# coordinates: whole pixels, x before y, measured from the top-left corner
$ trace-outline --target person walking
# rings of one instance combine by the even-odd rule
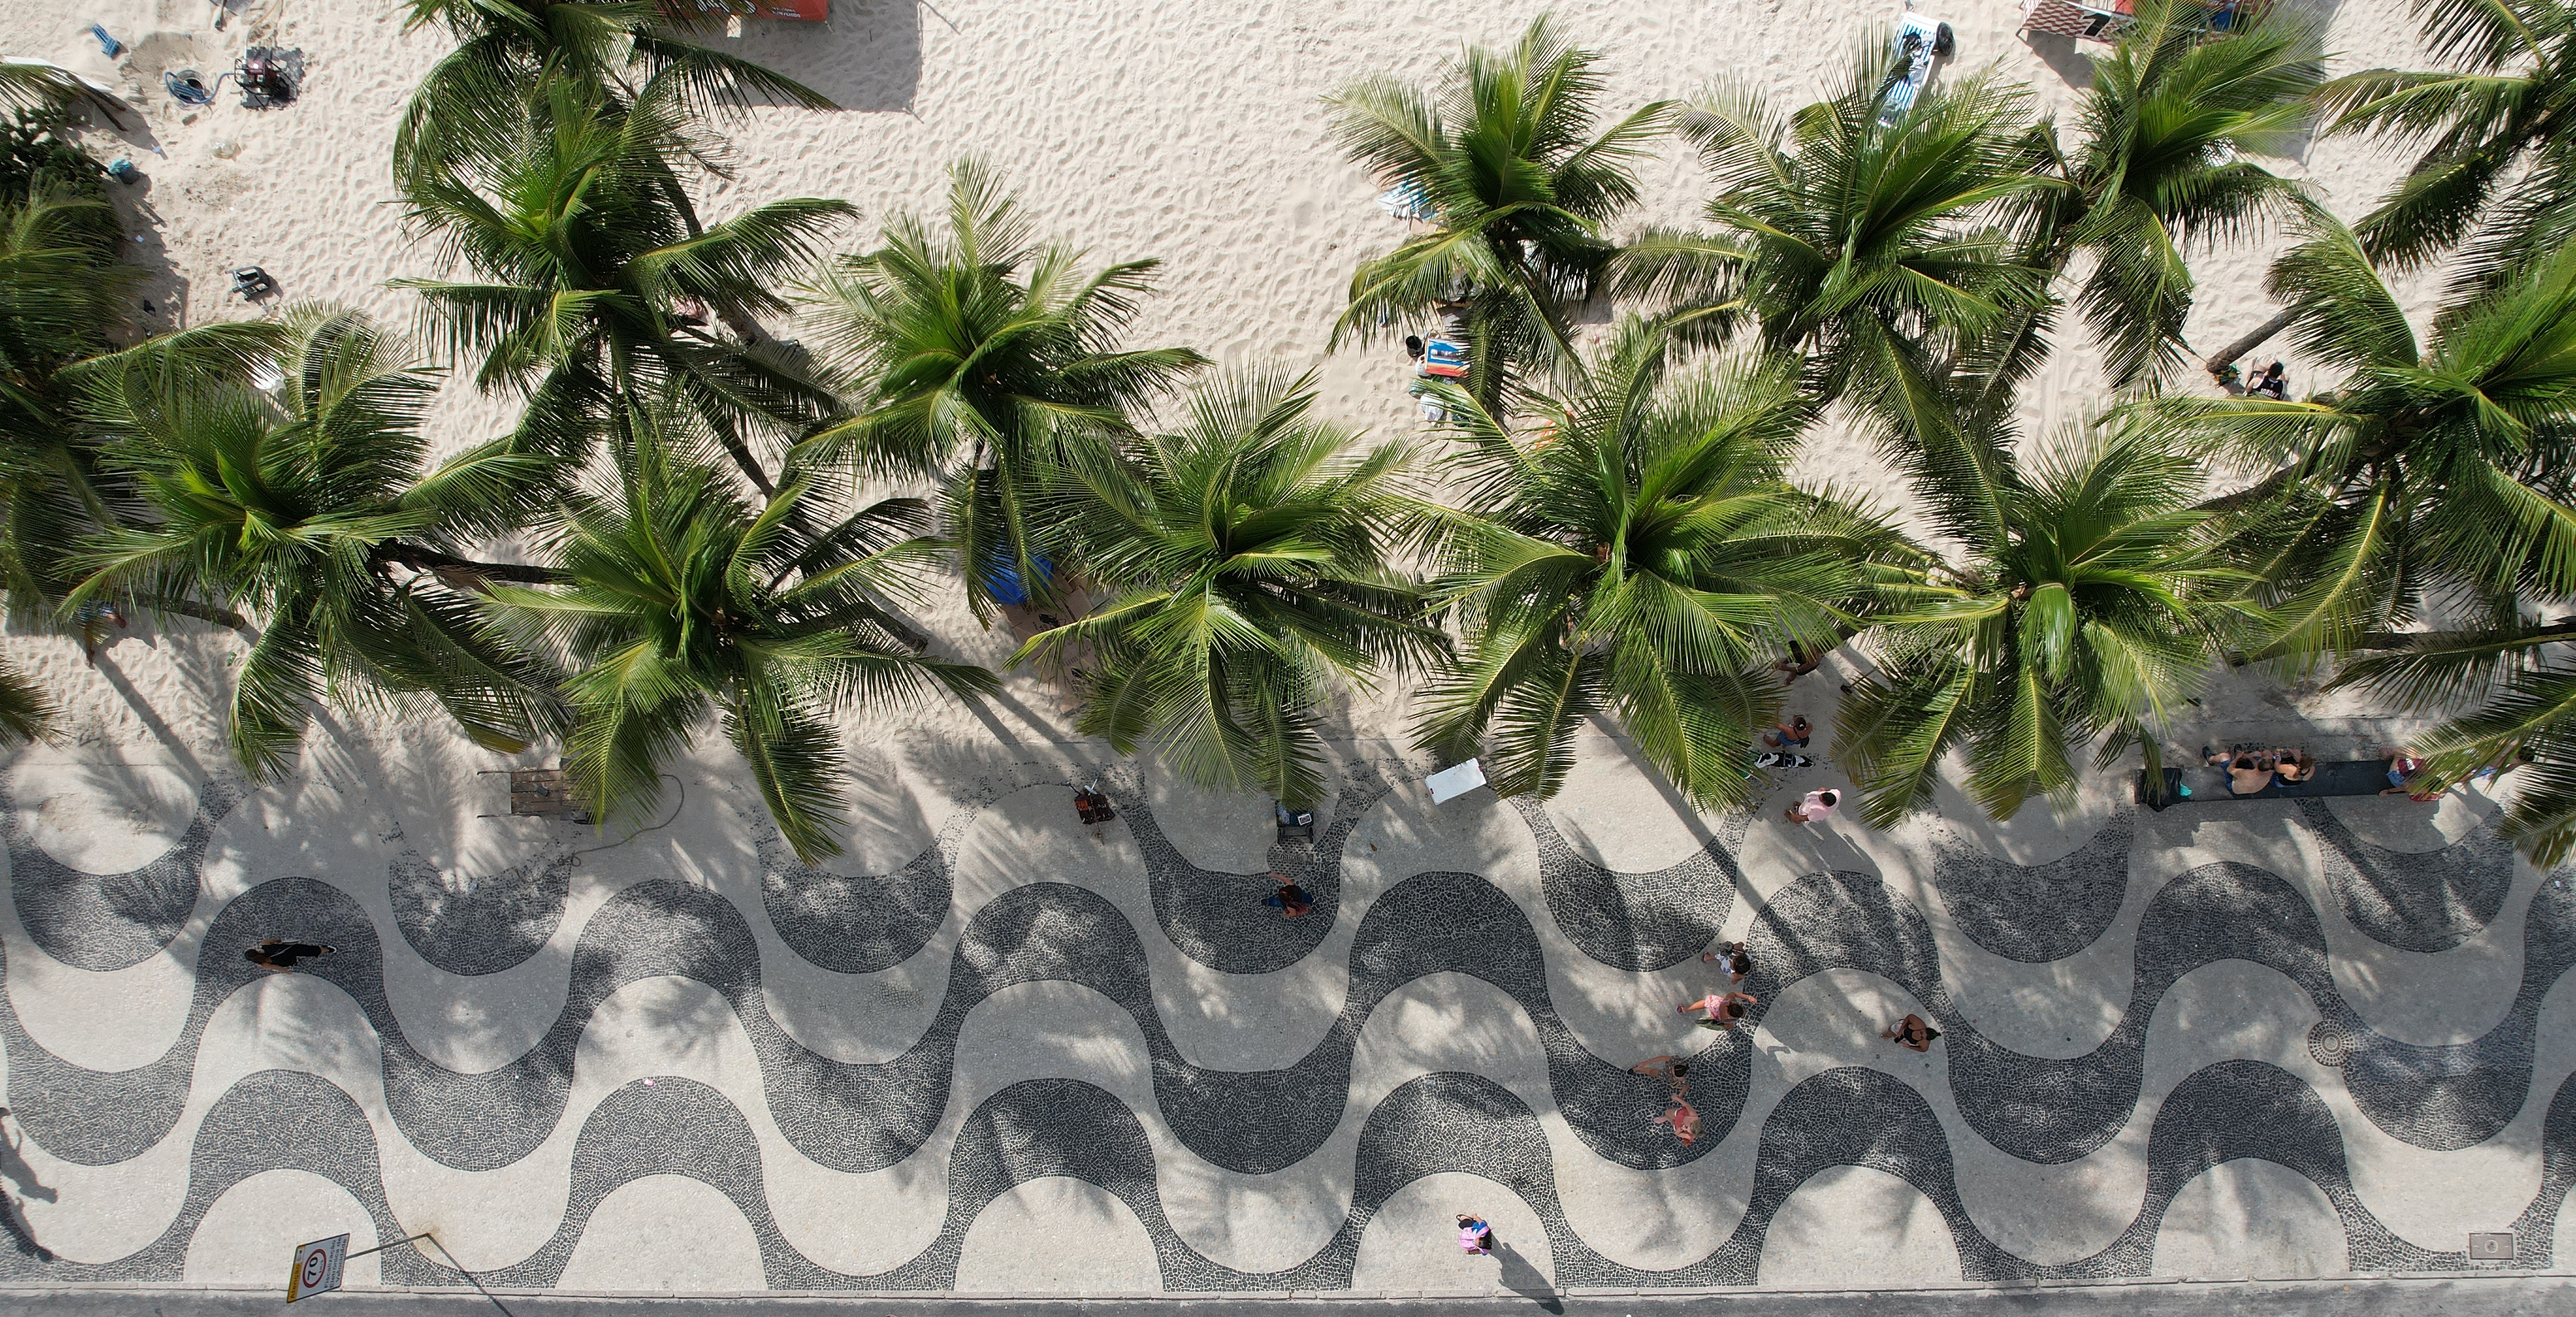
[[[1742,983],[1749,975],[1754,965],[1744,942],[1735,941],[1727,944],[1718,950],[1703,952],[1702,959],[1704,963],[1723,962],[1730,976],[1730,986]]]
[[[1704,1012],[1704,1019],[1698,1022],[1698,1027],[1710,1029],[1727,1029],[1748,1014],[1750,1006],[1759,1002],[1760,998],[1748,993],[1730,991],[1722,994],[1712,993],[1701,998],[1679,1004],[1677,1012],[1686,1014],[1696,1010]]]
[[[277,938],[269,938],[243,952],[245,959],[264,970],[273,973],[293,973],[298,961],[333,954],[334,948],[326,945],[287,941]]]
[[[1299,918],[1313,909],[1314,903],[1312,896],[1298,884],[1273,871],[1271,878],[1278,883],[1276,891],[1263,899],[1263,904],[1279,911],[1281,919]]]
[[[1822,789],[1808,792],[1800,804],[1784,810],[1784,817],[1793,823],[1808,824],[1837,812],[1843,794],[1836,789]]]
[[[1920,1052],[1929,1052],[1930,1044],[1942,1034],[1919,1015],[1910,1013],[1881,1033],[1881,1037]]]
[[[1687,1147],[1695,1142],[1701,1129],[1702,1118],[1687,1101],[1676,1095],[1663,1113],[1650,1119],[1649,1123],[1666,1124],[1680,1143]]]
[[[1490,1225],[1479,1216],[1472,1214],[1458,1214],[1457,1219],[1459,1230],[1459,1243],[1463,1252],[1473,1255],[1491,1255],[1495,1243]]]
[[[1631,1073],[1666,1080],[1672,1096],[1677,1098],[1687,1093],[1689,1082],[1690,1062],[1667,1053],[1651,1058],[1631,1068]]]

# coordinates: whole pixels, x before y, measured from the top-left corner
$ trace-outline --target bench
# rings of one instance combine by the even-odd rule
[[[2274,799],[2377,795],[2389,786],[2386,761],[2382,759],[2324,762],[2314,777],[2298,783],[2284,783],[2276,776],[2264,790],[2246,796],[2230,792],[2227,770],[2202,764],[2189,769],[2168,766],[2163,772],[2162,791],[2154,790],[2144,769],[2138,775],[2135,800],[2155,812],[2178,805]],[[2186,796],[2180,790],[2187,784],[2191,792]]]

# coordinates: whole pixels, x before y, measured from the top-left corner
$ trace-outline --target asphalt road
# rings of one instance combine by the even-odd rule
[[[1446,1299],[1381,1296],[1316,1299],[1262,1297],[1054,1299],[865,1297],[617,1298],[529,1294],[341,1292],[305,1300],[293,1317],[724,1317],[757,1311],[767,1317],[1321,1317],[1365,1313],[1375,1317],[1516,1317],[1543,1312],[1581,1317],[1667,1317],[1722,1309],[1730,1317],[1820,1317],[1857,1313],[1880,1317],[2327,1317],[2567,1317],[2576,1313],[2576,1276],[2515,1276],[2304,1282],[2212,1282],[1839,1292],[1744,1291]],[[40,1290],[0,1289],[0,1315],[31,1317],[272,1317],[284,1308],[280,1291],[118,1289]]]

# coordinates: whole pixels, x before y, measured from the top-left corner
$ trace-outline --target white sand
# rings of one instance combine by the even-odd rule
[[[1132,342],[1194,345],[1223,363],[1260,361],[1319,371],[1327,412],[1390,437],[1414,432],[1403,357],[1392,345],[1324,354],[1354,263],[1401,237],[1372,201],[1376,188],[1327,141],[1323,95],[1376,70],[1427,80],[1462,41],[1508,41],[1542,4],[1426,6],[1303,0],[1255,4],[845,0],[829,25],[754,22],[741,38],[710,38],[806,81],[850,108],[835,112],[760,109],[731,133],[742,163],[736,182],[709,181],[700,208],[713,219],[768,198],[813,194],[850,199],[864,215],[843,246],[862,249],[887,211],[936,204],[949,162],[972,153],[996,163],[1052,231],[1091,248],[1098,260],[1161,257],[1167,273]],[[287,299],[331,299],[409,324],[416,304],[385,280],[441,273],[429,248],[406,243],[386,161],[398,107],[446,42],[438,33],[403,36],[396,4],[253,0],[218,33],[202,0],[103,0],[90,10],[0,6],[0,51],[47,56],[134,89],[142,126],[96,147],[136,158],[148,181],[124,195],[149,223],[135,252],[156,274],[146,292],[164,326],[251,314],[227,292],[229,267],[256,262],[278,278]],[[1721,71],[1757,71],[1787,104],[1808,98],[1836,74],[1856,39],[1898,12],[1878,5],[1630,0],[1553,5],[1576,38],[1607,53],[1612,116],[1655,96],[1684,96]],[[9,648],[63,697],[76,741],[110,756],[154,745],[213,766],[221,758],[219,704],[241,642],[197,623],[141,621],[96,671],[61,637],[14,638]],[[1020,678],[988,719],[950,708],[886,717],[852,710],[853,738],[913,760],[990,744],[1071,740],[1051,694]],[[2031,86],[2040,109],[2066,112],[2089,70],[2066,39],[2019,37],[2016,5],[1978,0],[1928,12],[1956,26],[1961,71],[1991,62]],[[300,48],[307,72],[300,100],[283,110],[246,111],[230,93],[188,115],[159,88],[160,69],[190,65],[211,77],[250,43]],[[2206,350],[2271,313],[2259,282],[2276,240],[2203,255],[2192,340]],[[2400,154],[2362,140],[2315,141],[2279,169],[2310,181],[2343,215],[2359,215],[2401,172]],[[2400,0],[2328,6],[2336,69],[2423,60]],[[2100,400],[2090,352],[2070,338],[2037,380],[2027,404],[2034,432]],[[2225,679],[2213,716],[2295,718],[2365,714],[2367,708],[2255,680]],[[1828,426],[1814,436],[1798,470],[1905,502],[1903,488],[1861,443]],[[1647,202],[1629,223],[1692,221],[1706,181],[1676,144],[1645,168]],[[482,439],[508,424],[510,405],[457,385],[434,420],[442,446]],[[967,657],[998,663],[1009,643],[977,631],[952,593],[925,621]],[[1401,737],[1403,692],[1388,690],[1349,711],[1352,734]],[[132,49],[112,64],[81,27],[92,14]],[[365,740],[396,722],[380,711],[341,721],[340,733]],[[2370,719],[2331,727],[2356,745],[2386,732]],[[411,734],[449,742],[433,716],[412,721]]]

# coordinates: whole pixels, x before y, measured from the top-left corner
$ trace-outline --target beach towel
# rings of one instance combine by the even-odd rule
[[[1460,344],[1444,339],[1435,338],[1427,342],[1422,373],[1434,377],[1455,379],[1465,377],[1469,372],[1465,348]]]
[[[1380,194],[1376,201],[1392,219],[1430,221],[1436,218],[1436,210],[1427,194],[1416,181],[1408,179]]]

